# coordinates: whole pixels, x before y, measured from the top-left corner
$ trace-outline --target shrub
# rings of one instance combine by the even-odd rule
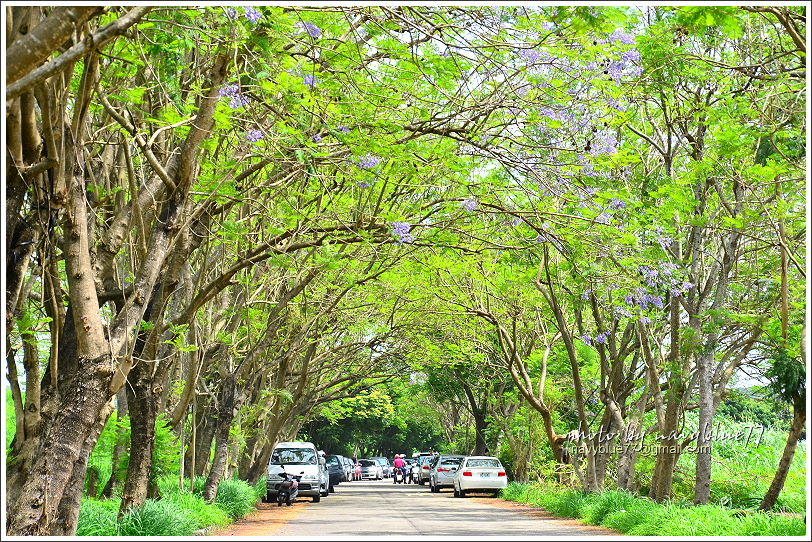
[[[215,504],[225,511],[233,518],[239,518],[251,511],[257,500],[254,488],[244,481],[240,480],[223,480],[219,485],[217,494],[215,498]]]
[[[734,534],[738,536],[802,536],[806,535],[806,528],[803,519],[799,517],[789,517],[775,516],[760,512],[760,513],[749,514],[741,518],[735,528]]]
[[[81,500],[80,510],[78,518],[76,536],[118,536],[117,514],[121,499],[99,500],[86,498]]]
[[[557,494],[553,492],[545,492],[540,498],[540,503],[543,508],[558,516],[572,518],[576,518],[580,517],[580,510],[587,500],[587,495],[578,491],[570,490],[566,490]]]
[[[257,482],[254,486],[255,498],[255,502],[260,500],[267,495],[267,491],[266,476],[263,475]]]
[[[143,505],[127,512],[121,519],[119,525],[119,535],[124,536],[187,536],[193,533],[196,528],[196,521],[174,502],[166,499],[156,501],[148,498]]]

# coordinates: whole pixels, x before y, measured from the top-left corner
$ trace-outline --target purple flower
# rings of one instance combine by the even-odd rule
[[[227,85],[221,86],[217,93],[221,97],[228,96],[232,96],[236,95],[239,91],[239,87],[236,83],[232,83]]]
[[[549,31],[553,30],[556,26],[554,22],[549,21],[545,21],[541,25],[543,29]]]
[[[624,208],[628,205],[624,200],[616,198],[611,198],[608,204],[608,208],[612,210],[619,210]]]
[[[644,324],[648,324],[652,322],[651,321],[649,317],[645,316],[641,316],[639,319],[640,322]]]
[[[357,184],[358,187],[363,188],[367,188],[371,186],[371,183],[367,181],[359,181]]]
[[[685,291],[690,290],[692,287],[693,289],[694,284],[690,282],[683,282],[681,286],[682,290]]]
[[[262,18],[262,14],[258,10],[253,7],[244,7],[245,17],[253,23],[255,23]]]
[[[609,224],[611,218],[611,214],[604,212],[603,212],[594,219],[598,223],[606,225]]]
[[[583,342],[587,345],[591,345],[592,343],[592,339],[588,334],[584,334],[581,338]]]
[[[633,34],[626,32],[621,29],[617,29],[607,37],[610,42],[619,42],[626,45],[635,45],[635,37]]]
[[[312,141],[316,142],[320,142],[322,140],[322,136],[319,134],[313,134],[311,137]]]
[[[592,293],[592,289],[588,289],[584,291],[581,296],[581,300],[588,300],[591,293]]]
[[[409,233],[411,226],[408,222],[392,222],[392,234],[398,238],[396,244],[410,243],[414,241],[415,238],[413,234]]]
[[[641,57],[640,52],[636,49],[631,49],[622,53],[621,54],[621,58],[624,62],[629,63],[636,63],[640,61]]]
[[[543,59],[548,56],[545,52],[532,49],[523,49],[518,52],[519,57],[525,60],[531,64]]]
[[[478,203],[476,199],[472,197],[468,197],[460,203],[460,207],[468,211],[473,211],[477,207]]]
[[[606,344],[610,332],[606,331],[598,334],[595,338],[595,342],[599,344]]]
[[[345,133],[349,133],[350,131],[350,129],[343,125],[338,125],[340,126],[337,126],[336,130]]]
[[[521,225],[522,220],[520,217],[516,217],[511,221],[511,225],[514,226],[518,226],[520,223]]]
[[[627,294],[624,298],[624,302],[628,305],[630,305],[630,306],[635,304],[635,298],[631,294]]]
[[[622,317],[627,317],[627,318],[632,316],[631,312],[624,307],[616,307],[615,309],[616,319],[620,319]]]
[[[314,24],[310,22],[301,22],[296,25],[304,30],[310,37],[317,38],[321,36],[322,32],[320,28]]]
[[[235,19],[237,15],[237,10],[231,7],[230,7],[225,10],[225,12],[226,16],[231,19]]]
[[[376,166],[380,163],[380,158],[373,155],[367,154],[359,159],[357,166],[368,169],[374,168]]]
[[[611,108],[622,112],[626,110],[626,106],[618,102],[618,100],[614,99],[609,99],[611,100],[607,100],[607,105]]]
[[[618,61],[611,61],[608,67],[607,71],[610,76],[616,83],[620,81],[622,73],[624,66],[622,62]]]
[[[263,139],[264,135],[262,130],[253,129],[255,130],[250,130],[246,132],[246,139],[250,142],[255,143]]]
[[[236,109],[240,107],[244,106],[250,103],[250,99],[248,97],[241,94],[236,95],[232,96],[229,102],[229,107],[232,109]]]
[[[302,81],[304,85],[314,88],[319,80],[313,75],[311,74],[304,74],[302,77]]]

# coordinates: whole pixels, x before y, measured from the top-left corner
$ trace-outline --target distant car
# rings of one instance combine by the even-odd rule
[[[343,459],[344,477],[342,481],[350,482],[355,480],[355,463],[351,458],[345,457]]]
[[[429,473],[429,483],[431,492],[438,492],[442,487],[454,487],[454,479],[460,464],[465,457],[462,455],[439,455],[432,461]]]
[[[453,479],[454,497],[465,497],[468,491],[490,491],[496,493],[507,486],[508,481],[505,470],[500,461],[496,457],[488,456],[470,456],[464,458]]]
[[[383,477],[387,477],[387,478],[392,476],[392,467],[390,461],[385,457],[371,457],[370,459],[377,461],[382,467]]]
[[[378,462],[371,459],[360,459],[359,463],[361,466],[361,480],[368,479],[381,480],[383,477],[383,473],[382,466]]]
[[[431,462],[438,454],[421,454],[415,459],[417,459],[419,467],[417,482],[421,485],[425,484],[429,481],[430,477]]]
[[[334,486],[338,485],[344,478],[344,457],[339,455],[325,455],[326,466],[328,471],[330,483],[329,492],[335,492]]]

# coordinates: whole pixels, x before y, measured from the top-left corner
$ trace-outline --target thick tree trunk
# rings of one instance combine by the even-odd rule
[[[658,447],[655,463],[655,468],[652,478],[649,497],[659,502],[670,498],[673,481],[674,470],[681,451],[681,444],[678,438],[678,423],[681,410],[681,386],[678,390],[674,390],[667,402],[665,417],[665,425],[660,432],[660,443]]]
[[[786,444],[777,468],[774,478],[763,499],[758,510],[771,510],[775,505],[778,497],[785,483],[797,445],[800,436],[805,426],[806,416],[805,406],[800,400],[794,402],[793,410],[794,408],[793,422],[787,438]]]
[[[487,419],[487,414],[481,410],[476,410],[473,414],[475,429],[475,442],[473,451],[473,455],[488,455],[488,446],[486,441],[485,434],[489,426]]]
[[[127,394],[127,400],[130,417],[130,440],[128,468],[119,513],[123,515],[129,508],[141,506],[147,498],[149,485],[155,436],[155,426],[157,415],[155,394],[153,393],[151,375],[152,365],[141,361],[132,368],[128,377]]]
[[[696,447],[697,449],[695,474],[696,480],[694,492],[694,504],[707,504],[710,496],[710,487],[712,464],[711,465],[712,434],[714,410],[713,375],[713,350],[700,354],[698,363],[699,393],[699,424]]]
[[[204,485],[203,496],[207,501],[213,501],[216,495],[219,484],[226,469],[230,430],[237,406],[235,402],[235,376],[229,373],[223,381],[216,426],[216,436],[215,453],[211,469]]]

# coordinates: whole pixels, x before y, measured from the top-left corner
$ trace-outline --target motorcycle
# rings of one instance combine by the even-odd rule
[[[420,468],[419,464],[415,462],[411,467],[409,471],[408,483],[418,484],[419,477],[418,479]]]
[[[393,484],[401,484],[406,483],[406,471],[405,467],[393,468]]]
[[[297,496],[299,482],[304,474],[304,470],[298,475],[292,475],[284,472],[279,473],[283,480],[279,487],[277,495],[277,502],[278,506],[281,506],[283,502],[288,506],[290,506]]]

